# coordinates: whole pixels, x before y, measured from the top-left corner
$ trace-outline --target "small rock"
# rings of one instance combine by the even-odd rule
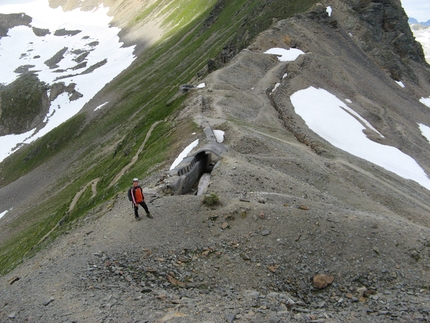
[[[359,300],[362,296],[363,297],[364,294],[367,290],[367,288],[363,286],[364,287],[357,288],[358,296]]]
[[[326,287],[331,284],[334,280],[334,276],[325,274],[318,274],[314,276],[312,280],[313,286],[318,289],[322,289]]]
[[[271,272],[276,273],[276,272],[280,266],[281,265],[271,265],[273,266],[268,266],[268,268]]]
[[[276,316],[271,316],[269,319],[269,323],[278,323],[280,322],[280,318]]]
[[[308,207],[304,205],[300,205],[298,208],[302,210],[309,210],[309,207]]]
[[[228,228],[229,226],[228,222],[226,221],[224,221],[221,226],[221,229],[224,230]]]
[[[8,318],[11,318],[12,319],[16,317],[16,313],[15,312],[11,312],[13,313],[8,314]]]
[[[270,234],[272,232],[269,230],[263,230],[261,233],[261,235],[266,236]]]
[[[243,253],[240,255],[243,260],[248,261],[252,259],[247,255],[247,254]]]
[[[10,285],[11,285],[17,281],[21,279],[19,278],[21,277],[15,276],[13,277],[8,281]]]
[[[226,313],[226,319],[228,323],[232,323],[235,319],[236,318],[236,314],[232,313],[228,313],[227,315]]]
[[[243,292],[243,296],[246,297],[253,298],[257,298],[261,295],[260,294],[258,291],[252,290],[246,290]]]
[[[50,303],[54,301],[54,298],[51,297],[51,298],[43,303],[44,306],[46,306],[50,304]]]
[[[260,212],[259,216],[261,219],[265,219],[266,217],[264,213],[265,212]]]

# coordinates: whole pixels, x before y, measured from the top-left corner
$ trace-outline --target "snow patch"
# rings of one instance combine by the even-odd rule
[[[224,140],[225,136],[225,132],[221,130],[213,130],[216,140],[218,143],[222,143]]]
[[[22,142],[24,142],[34,134],[35,130],[36,129],[34,129],[22,134],[13,134],[2,136],[0,136],[0,162],[2,161],[14,152],[23,145]]]
[[[96,111],[102,108],[103,107],[107,104],[109,103],[107,102],[104,103],[95,108],[94,111]]]
[[[327,6],[326,10],[329,17],[331,17],[332,13],[332,7],[331,6]]]
[[[313,87],[308,88],[294,93],[291,97],[291,101],[297,114],[301,116],[309,128],[336,147],[351,154],[364,159],[388,170],[406,179],[410,179],[415,181],[430,191],[430,179],[418,163],[411,157],[405,154],[398,149],[392,146],[382,145],[368,139],[363,132],[364,126],[355,117],[351,116],[350,111],[342,101],[324,89],[317,89]]]
[[[405,86],[403,82],[401,81],[396,81],[396,82],[400,87],[405,88]]]
[[[206,86],[206,84],[204,83],[202,83],[196,86],[196,87],[200,89],[201,88],[205,88]]]
[[[288,75],[288,73],[285,73],[282,78],[283,79],[285,79]]]
[[[263,53],[265,54],[270,54],[277,55],[279,60],[284,62],[289,61],[293,61],[297,59],[301,54],[305,54],[304,52],[298,49],[294,48],[289,49],[279,48],[272,48]]]
[[[281,84],[280,83],[276,83],[272,90],[270,94],[273,94],[276,90]]]
[[[369,128],[373,130],[374,132],[378,133],[380,137],[385,138],[382,134],[373,127],[367,120],[363,118],[356,112],[352,109],[345,105],[341,107],[354,116],[363,123]]]
[[[428,98],[424,98],[424,97],[420,99],[420,102],[430,108],[430,97]]]
[[[351,104],[353,102],[349,99],[345,99],[346,102]]]
[[[187,155],[198,145],[199,141],[199,139],[196,139],[196,140],[187,146],[179,155],[175,160],[170,167],[170,170],[173,170]]]
[[[1,218],[10,210],[6,210],[0,213],[0,218]]]
[[[12,209],[6,210],[0,213],[0,219],[10,211],[14,208],[10,208]]]
[[[423,124],[418,123],[419,128],[423,136],[430,142],[430,127]]]

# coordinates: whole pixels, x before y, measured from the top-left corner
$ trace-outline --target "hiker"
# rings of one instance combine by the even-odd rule
[[[133,181],[133,185],[129,190],[129,199],[133,202],[135,218],[140,221],[140,218],[138,212],[138,205],[140,204],[144,209],[148,218],[153,218],[153,217],[150,213],[146,204],[142,188],[139,184],[139,182],[138,178],[134,178]]]

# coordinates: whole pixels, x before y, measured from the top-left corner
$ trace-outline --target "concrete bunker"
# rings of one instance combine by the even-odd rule
[[[165,183],[167,192],[176,195],[180,195],[189,193],[203,174],[211,172],[215,165],[221,158],[222,153],[227,150],[223,145],[215,142],[211,142],[192,155],[184,158],[178,165],[177,167],[169,171],[169,176]]]

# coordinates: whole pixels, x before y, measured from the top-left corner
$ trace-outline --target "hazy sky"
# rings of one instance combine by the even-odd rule
[[[408,16],[411,17],[415,18],[419,21],[424,21],[424,22],[430,19],[430,1],[428,0],[401,0],[403,8],[404,8]]]

